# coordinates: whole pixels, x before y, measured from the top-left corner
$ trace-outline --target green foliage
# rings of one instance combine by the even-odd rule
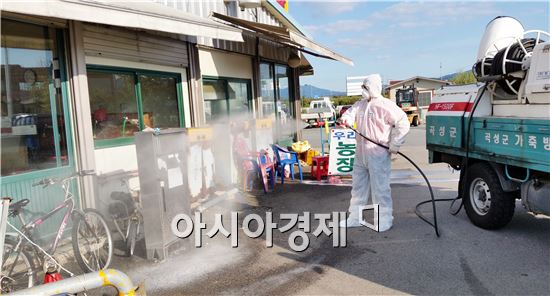
[[[355,103],[357,101],[361,99],[361,96],[336,96],[331,98],[331,102],[332,102],[334,106],[345,105],[351,105]],[[312,98],[301,97],[301,106],[304,107],[309,107],[311,101],[316,100]]]
[[[333,97],[331,100],[335,106],[344,105],[353,105],[353,104],[361,99],[361,96],[335,96],[337,97]]]
[[[464,71],[456,74],[450,81],[451,82],[457,85],[469,84],[477,82],[476,81],[476,79],[472,71]]]

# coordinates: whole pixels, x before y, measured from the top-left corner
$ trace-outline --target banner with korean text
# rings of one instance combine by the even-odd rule
[[[332,129],[330,135],[330,147],[329,162],[328,175],[352,175],[353,167],[355,157],[356,143],[356,137],[355,132],[350,129]]]

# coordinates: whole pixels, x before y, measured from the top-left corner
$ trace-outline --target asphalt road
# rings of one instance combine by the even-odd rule
[[[432,228],[415,216],[413,207],[419,202],[428,198],[428,191],[404,161],[397,159],[393,161],[392,194],[394,201],[394,227],[387,232],[378,233],[364,227],[348,229],[346,248],[333,248],[332,238],[324,235],[317,238],[310,234],[310,247],[303,252],[291,251],[287,238],[294,229],[284,233],[274,230],[272,248],[266,247],[266,235],[256,239],[248,238],[240,231],[239,248],[230,248],[230,239],[219,234],[214,238],[203,237],[204,246],[200,248],[189,247],[162,263],[151,263],[137,257],[115,262],[114,267],[126,271],[135,282],[143,283],[148,294],[153,295],[367,295],[393,294],[457,295],[550,295],[550,218],[535,217],[525,212],[518,202],[512,222],[501,230],[487,231],[476,227],[470,223],[464,211],[454,217],[448,213],[448,202],[437,205],[441,237],[437,238]],[[274,193],[237,194],[234,198],[217,204],[205,213],[206,220],[211,221],[215,213],[239,212],[241,221],[246,214],[255,213],[263,217],[270,211],[278,224],[281,213],[327,213],[346,210],[349,204],[350,188],[346,186],[320,186],[293,183],[282,185],[278,184]],[[434,179],[434,189],[438,198],[455,197],[457,174],[448,170],[445,165],[428,165],[422,127],[411,130],[407,144],[402,151],[412,156],[426,171],[430,179]],[[429,206],[424,209],[425,215],[432,215]],[[231,225],[226,215],[223,225]],[[316,229],[318,222],[312,222],[312,230]]]

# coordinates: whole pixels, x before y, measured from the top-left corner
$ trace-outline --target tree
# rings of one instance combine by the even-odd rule
[[[450,79],[450,83],[451,82],[457,85],[469,84],[474,83],[477,81],[472,71],[463,71],[458,73],[454,76],[454,77]]]

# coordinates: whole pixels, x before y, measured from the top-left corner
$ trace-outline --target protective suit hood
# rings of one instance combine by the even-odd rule
[[[373,74],[366,76],[366,77],[363,82],[363,85],[367,87],[371,98],[378,98],[382,97],[382,83],[381,76],[378,74]]]

